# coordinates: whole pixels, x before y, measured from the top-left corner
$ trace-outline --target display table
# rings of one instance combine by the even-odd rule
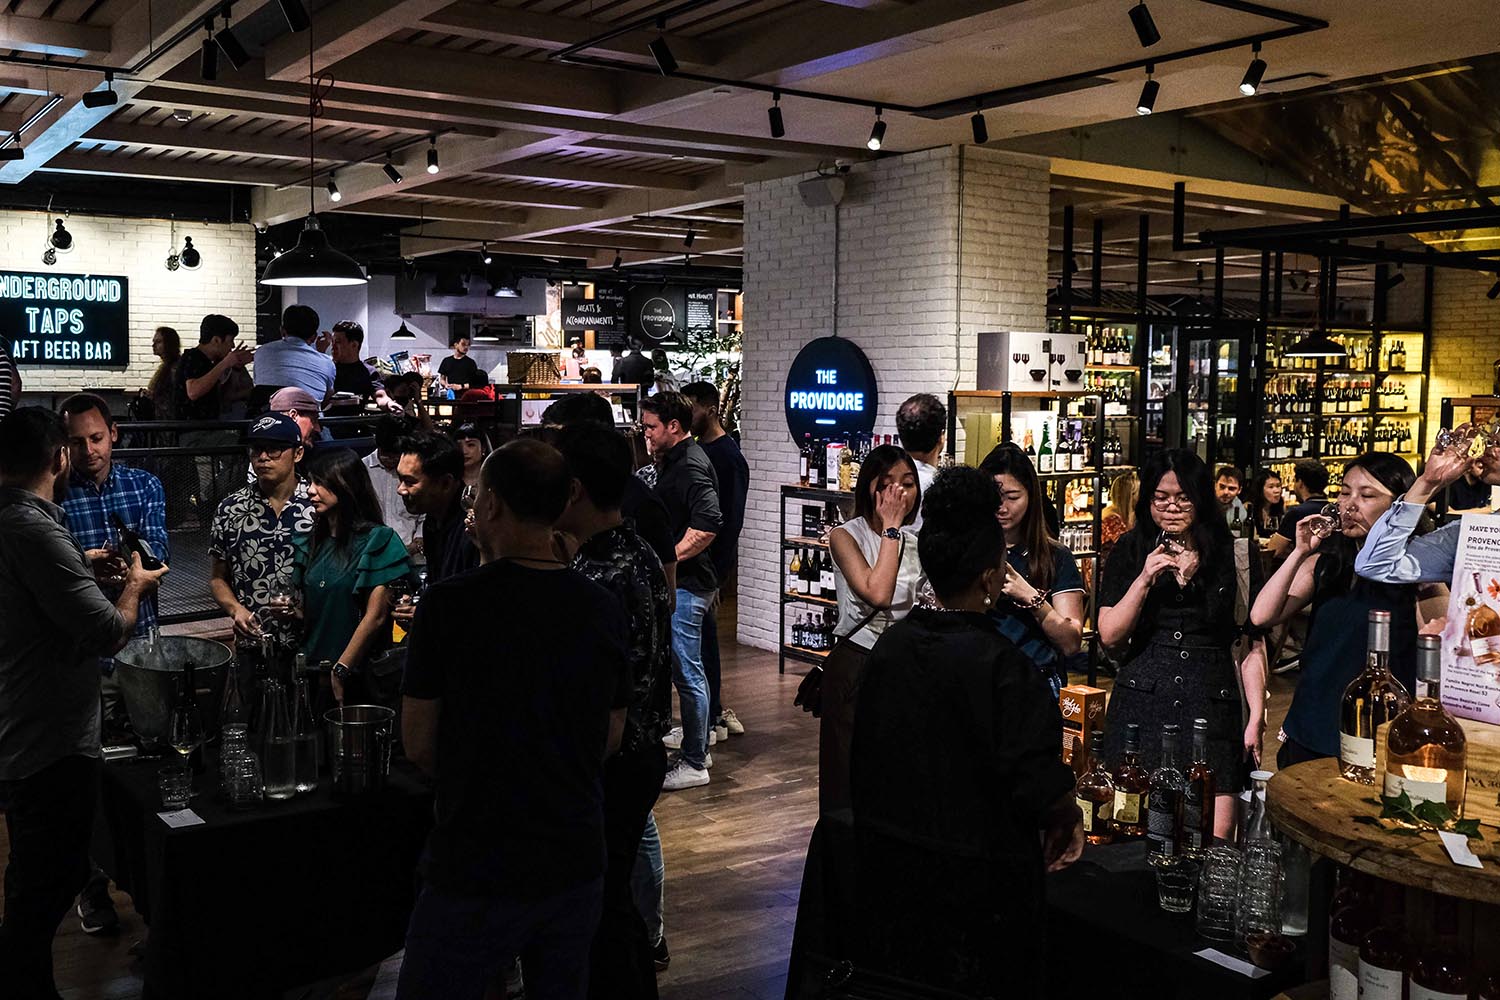
[[[1470,847],[1485,865],[1481,870],[1453,864],[1435,833],[1407,836],[1355,821],[1355,816],[1376,816],[1381,809],[1370,801],[1378,796],[1378,787],[1355,784],[1339,777],[1337,760],[1331,758],[1302,763],[1277,772],[1267,787],[1267,807],[1275,827],[1317,854],[1383,880],[1465,900],[1491,904],[1500,903],[1500,856],[1496,852],[1496,829],[1483,827],[1484,841],[1469,840]]]
[[[325,786],[310,794],[245,812],[231,812],[209,792],[217,781],[212,769],[197,778],[192,808],[206,823],[173,830],[160,819],[156,771],[166,762],[127,760],[107,763],[102,772],[102,823],[96,825],[95,859],[129,895],[150,928],[144,971],[146,998],[259,998],[332,975],[352,973],[401,949],[415,893],[417,860],[432,820],[432,793],[407,765],[395,764],[387,791],[355,802],[336,802]]]

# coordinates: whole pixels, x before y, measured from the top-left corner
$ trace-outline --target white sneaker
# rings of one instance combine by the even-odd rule
[[[662,791],[672,791],[707,785],[709,781],[709,774],[706,768],[702,769],[694,768],[684,761],[678,761],[666,775],[662,787]]]
[[[705,760],[704,765],[705,769],[712,768],[713,764],[713,759],[711,753],[705,753]]]
[[[683,735],[683,729],[680,725],[671,729],[662,741],[665,748],[673,750],[681,750]],[[711,747],[717,743],[718,737],[715,730],[709,730],[707,745]],[[724,738],[727,739],[727,733]]]
[[[722,712],[720,721],[731,735],[741,735],[745,733],[745,728],[732,709],[725,708]]]
[[[727,741],[729,736],[729,730],[721,719],[710,731],[710,745],[718,741]]]

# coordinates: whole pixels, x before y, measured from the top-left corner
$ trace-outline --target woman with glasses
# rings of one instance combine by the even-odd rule
[[[1072,551],[1051,538],[1043,511],[1046,501],[1034,466],[1020,448],[1009,442],[996,446],[980,464],[980,470],[995,479],[1001,499],[996,515],[1005,535],[1007,570],[1000,597],[988,613],[999,629],[1036,667],[1056,696],[1067,683],[1066,661],[1081,651],[1084,611],[1084,584]]]
[[[1393,454],[1369,452],[1346,464],[1336,503],[1329,504],[1324,513],[1299,520],[1294,548],[1260,591],[1250,611],[1251,625],[1267,629],[1289,620],[1305,608],[1310,608],[1309,630],[1300,656],[1302,673],[1282,729],[1278,768],[1339,754],[1341,695],[1365,664],[1368,614],[1372,609],[1391,612],[1391,671],[1411,691],[1415,680],[1418,584],[1379,583],[1356,575],[1353,566],[1372,525],[1413,485],[1416,477],[1407,462]]]
[[[1134,527],[1120,538],[1103,570],[1098,625],[1104,646],[1123,651],[1106,718],[1105,756],[1112,762],[1122,759],[1127,724],[1140,724],[1142,731],[1141,762],[1149,771],[1160,757],[1160,727],[1175,723],[1186,740],[1196,718],[1206,719],[1209,727],[1208,761],[1220,782],[1215,833],[1226,835],[1233,823],[1233,798],[1241,781],[1248,729],[1242,729],[1240,683],[1231,649],[1239,631],[1235,618],[1236,575],[1231,536],[1217,504],[1208,468],[1194,452],[1176,449],[1160,453],[1143,469]],[[1258,657],[1248,659],[1257,666],[1246,672],[1245,685],[1257,741],[1263,704],[1264,677]]]

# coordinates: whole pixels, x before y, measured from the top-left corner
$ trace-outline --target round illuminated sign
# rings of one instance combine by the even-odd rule
[[[808,433],[814,438],[842,439],[852,434],[867,434],[873,431],[878,410],[878,394],[874,370],[864,352],[849,340],[838,337],[824,337],[808,343],[795,358],[789,371],[783,400],[788,428],[794,440],[800,443]]]
[[[677,314],[672,302],[662,296],[655,296],[648,299],[642,304],[639,316],[641,331],[652,339],[659,341],[669,339],[677,329]]]

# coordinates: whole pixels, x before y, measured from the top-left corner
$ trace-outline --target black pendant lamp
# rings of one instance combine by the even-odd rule
[[[1330,338],[1325,332],[1318,330],[1310,332],[1282,353],[1287,357],[1322,359],[1340,359],[1348,357],[1346,348]]]
[[[403,313],[401,323],[399,329],[391,334],[389,340],[416,340],[416,334],[407,327],[406,322],[406,317]]]
[[[321,227],[314,209],[315,175],[314,139],[315,115],[319,100],[312,64],[312,33],[309,31],[309,212],[295,246],[270,261],[261,276],[260,281],[264,285],[309,287],[344,286],[366,284],[368,279],[361,267],[354,259],[332,247]]]

